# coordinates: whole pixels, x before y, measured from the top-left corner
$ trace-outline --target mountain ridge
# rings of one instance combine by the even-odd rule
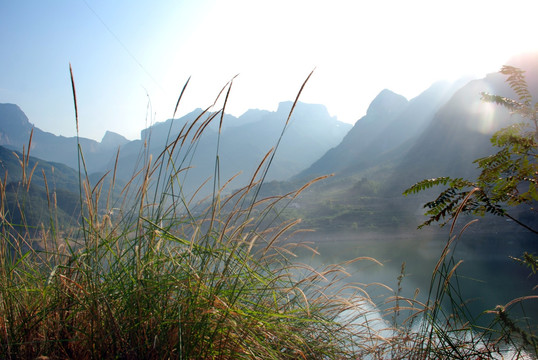
[[[30,151],[32,155],[44,160],[62,163],[74,169],[78,167],[77,137],[70,137],[60,136],[44,131],[40,129],[30,122],[26,115],[18,105],[6,103],[0,103],[0,145],[8,147],[13,150],[22,151],[23,147],[27,150],[31,133],[32,139]],[[113,141],[122,142],[124,138],[118,134],[114,135],[109,131],[109,135],[104,137],[107,142],[104,147],[101,143],[94,140],[82,137],[78,139],[83,150],[88,170],[90,173],[97,170],[104,157],[109,157],[109,148],[120,146]]]
[[[306,179],[313,176],[318,176],[329,173],[349,174],[364,169],[379,161],[379,157],[388,152],[399,147],[419,134],[431,119],[433,115],[451,96],[462,83],[436,82],[416,97],[410,100],[387,89],[382,90],[371,103],[365,116],[358,120],[340,144],[326,153],[309,168],[294,177],[296,179]]]

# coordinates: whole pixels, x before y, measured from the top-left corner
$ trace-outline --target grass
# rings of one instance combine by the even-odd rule
[[[372,330],[367,326],[347,325],[337,320],[343,311],[362,308],[370,300],[358,286],[348,286],[340,296],[338,282],[346,276],[343,266],[336,265],[320,270],[293,263],[288,259],[300,245],[283,241],[290,237],[297,221],[279,222],[276,205],[290,201],[313,182],[285,195],[259,199],[258,193],[276,150],[269,152],[245,187],[225,196],[226,185],[220,186],[218,153],[216,154],[214,178],[204,185],[212,187],[212,196],[199,203],[195,196],[183,194],[183,183],[188,180],[188,159],[210,121],[222,120],[226,99],[223,108],[211,114],[208,109],[167,144],[156,160],[146,153],[140,157],[146,160],[140,170],[121,192],[122,198],[114,198],[115,171],[107,175],[111,181],[91,184],[85,170],[83,152],[79,147],[81,220],[80,229],[60,235],[52,215],[42,252],[32,247],[26,233],[4,223],[1,242],[0,329],[0,355],[6,359],[46,357],[53,358],[180,358],[184,359],[273,358],[342,358],[362,352],[369,342],[358,346],[357,338],[370,339]],[[358,312],[346,321],[364,316],[365,311]],[[76,121],[78,127],[75,86],[73,81]],[[223,90],[228,96],[232,83]]]
[[[161,154],[154,159],[148,154],[141,154],[144,163],[123,189],[115,189],[115,170],[108,174],[95,184],[91,184],[85,171],[83,152],[79,146],[81,227],[62,233],[54,215],[54,201],[49,201],[50,219],[41,232],[42,248],[33,247],[29,232],[7,222],[4,215],[0,243],[0,357],[6,359],[169,359],[341,359],[360,358],[381,359],[450,357],[483,342],[483,337],[455,345],[449,329],[433,326],[444,320],[439,301],[450,287],[453,271],[445,266],[446,254],[442,257],[431,282],[441,281],[438,293],[433,292],[432,301],[425,304],[399,296],[399,290],[389,300],[388,316],[395,318],[392,323],[381,318],[367,292],[367,285],[346,283],[346,266],[355,261],[376,261],[370,258],[360,258],[318,269],[293,262],[294,252],[309,245],[292,242],[297,220],[281,221],[279,214],[286,205],[321,177],[287,194],[259,198],[260,189],[279,144],[269,151],[246,186],[229,194],[220,180],[218,150],[215,155],[214,176],[199,187],[210,187],[212,196],[201,200],[194,194],[184,194],[183,185],[188,180],[189,159],[205,129],[211,121],[222,121],[233,80],[225,86],[215,101],[226,93],[222,108],[214,113],[208,108],[179,134],[170,137]],[[76,122],[78,128],[75,83],[72,77]],[[396,320],[400,313],[410,317],[400,326]],[[0,199],[5,200],[6,183],[0,187]],[[176,109],[187,86],[187,82],[179,97]],[[454,329],[466,329],[459,322]],[[293,107],[285,124],[291,120]]]

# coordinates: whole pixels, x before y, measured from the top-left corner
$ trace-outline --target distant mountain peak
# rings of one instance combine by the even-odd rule
[[[408,101],[405,97],[385,88],[376,96],[369,106],[367,111],[367,115],[373,115],[377,114],[381,112],[385,113],[390,112],[394,109],[399,110],[407,105]]]
[[[0,145],[8,145],[17,147],[21,144],[27,144],[31,130],[32,130],[33,126],[29,121],[25,113],[21,110],[19,106],[11,103],[0,104]]]
[[[26,115],[20,108],[18,105],[9,103],[0,104],[0,120],[3,124],[5,121],[9,121],[11,126],[19,126],[27,128],[31,128],[33,125],[29,121]]]
[[[129,142],[129,140],[117,133],[110,131],[106,131],[101,141],[101,145],[108,148],[111,147],[115,147],[123,145]]]

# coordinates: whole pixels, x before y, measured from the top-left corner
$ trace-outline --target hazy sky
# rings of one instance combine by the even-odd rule
[[[192,78],[179,111],[180,115],[199,107],[208,107],[225,83],[237,74],[227,108],[228,112],[238,116],[251,107],[275,111],[279,102],[293,99],[309,72],[316,68],[300,99],[305,102],[325,104],[331,114],[346,122],[353,123],[365,114],[368,104],[385,87],[411,99],[436,81],[497,71],[511,56],[522,52],[538,50],[536,23],[538,0],[454,0],[450,1],[386,0],[353,1],[235,0],[154,0],[150,1],[116,0],[0,0],[0,103],[17,103],[33,123],[43,130],[67,136],[76,134],[68,63],[72,64],[77,90],[81,136],[100,139],[106,130],[112,130],[132,139],[139,137],[140,130],[151,123],[170,118],[180,91],[188,77]]]

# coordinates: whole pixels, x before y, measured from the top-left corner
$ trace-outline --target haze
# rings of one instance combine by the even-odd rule
[[[237,116],[250,108],[275,110],[280,101],[292,100],[310,71],[316,69],[301,98],[303,102],[325,104],[331,114],[346,122],[353,123],[366,112],[366,107],[380,90],[388,88],[411,99],[434,82],[443,79],[454,80],[464,75],[480,76],[495,71],[513,55],[538,49],[535,40],[535,17],[538,4],[534,1],[456,1],[448,2],[386,0],[382,1],[184,1],[162,0],[147,2],[92,0],[60,0],[52,2],[29,1],[3,1],[0,5],[0,42],[2,46],[0,88],[0,103],[18,103],[35,125],[46,131],[67,136],[75,135],[74,113],[69,75],[69,62],[73,68],[77,88],[81,136],[100,139],[106,130],[112,130],[132,139],[138,138],[142,129],[153,123],[170,118],[180,91],[188,77],[192,78],[178,115],[210,105],[222,87],[237,73],[227,111]]]

